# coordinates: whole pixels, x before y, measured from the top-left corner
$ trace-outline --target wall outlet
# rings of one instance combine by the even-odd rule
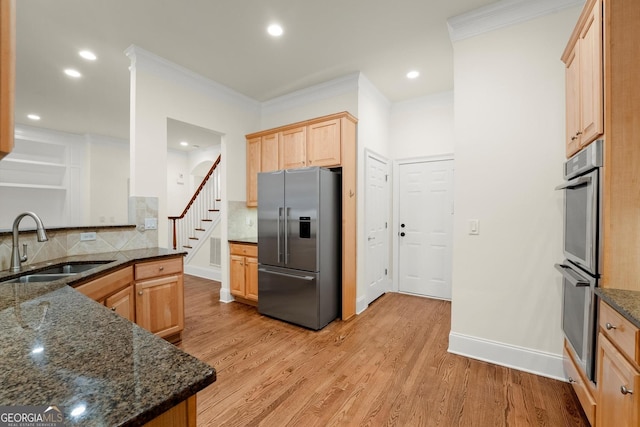
[[[96,240],[97,237],[96,232],[83,232],[85,233],[80,233],[80,240],[83,241],[91,241]]]
[[[145,218],[144,227],[145,230],[152,230],[157,229],[157,218]]]

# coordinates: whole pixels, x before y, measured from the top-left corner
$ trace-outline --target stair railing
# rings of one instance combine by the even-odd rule
[[[218,167],[222,157],[219,155],[200,185],[188,203],[180,216],[169,216],[168,218],[172,223],[172,242],[174,250],[180,247],[190,248],[189,239],[195,238],[196,231],[200,230],[204,230],[202,222],[213,221],[210,217],[212,212],[217,211],[216,204],[220,199],[220,171]]]

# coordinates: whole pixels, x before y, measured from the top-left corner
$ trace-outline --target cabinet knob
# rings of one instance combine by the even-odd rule
[[[617,327],[608,322],[607,322],[605,326],[607,330],[617,329]]]
[[[577,136],[573,136],[572,138],[571,136],[571,141],[573,141],[577,139]]]
[[[163,265],[162,267],[161,265],[159,268],[159,271],[163,271],[164,269]]]
[[[138,294],[138,295],[142,296],[143,295],[143,291],[139,291]]]
[[[582,132],[580,131],[579,130],[576,134],[576,136],[582,135]]]
[[[620,389],[621,394],[626,395],[632,395],[634,391],[627,388],[623,384]]]
[[[114,312],[116,311],[116,307],[114,306],[115,307],[111,307],[111,311],[115,311]]]
[[[568,378],[569,383],[574,383],[576,382],[570,375]]]

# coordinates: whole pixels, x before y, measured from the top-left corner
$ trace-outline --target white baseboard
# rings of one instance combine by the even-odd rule
[[[184,265],[184,273],[198,277],[217,281],[221,281],[221,273],[219,269],[214,267],[208,268],[196,266],[188,265]]]
[[[491,363],[567,382],[563,368],[562,354],[555,354],[478,338],[456,333],[450,331],[448,352]]]
[[[227,303],[229,303],[235,301],[235,300],[231,294],[230,295],[230,290],[225,288],[221,288],[220,291],[220,302]]]
[[[358,315],[368,308],[368,305],[366,301],[366,296],[364,296],[356,299],[356,314]]]

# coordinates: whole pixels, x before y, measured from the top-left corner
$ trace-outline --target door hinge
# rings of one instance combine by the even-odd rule
[[[385,229],[389,228],[388,227],[388,225],[386,221],[385,223]]]
[[[388,182],[388,174],[385,174],[385,182]]]
[[[388,274],[387,271],[386,267],[385,270],[385,276]]]

